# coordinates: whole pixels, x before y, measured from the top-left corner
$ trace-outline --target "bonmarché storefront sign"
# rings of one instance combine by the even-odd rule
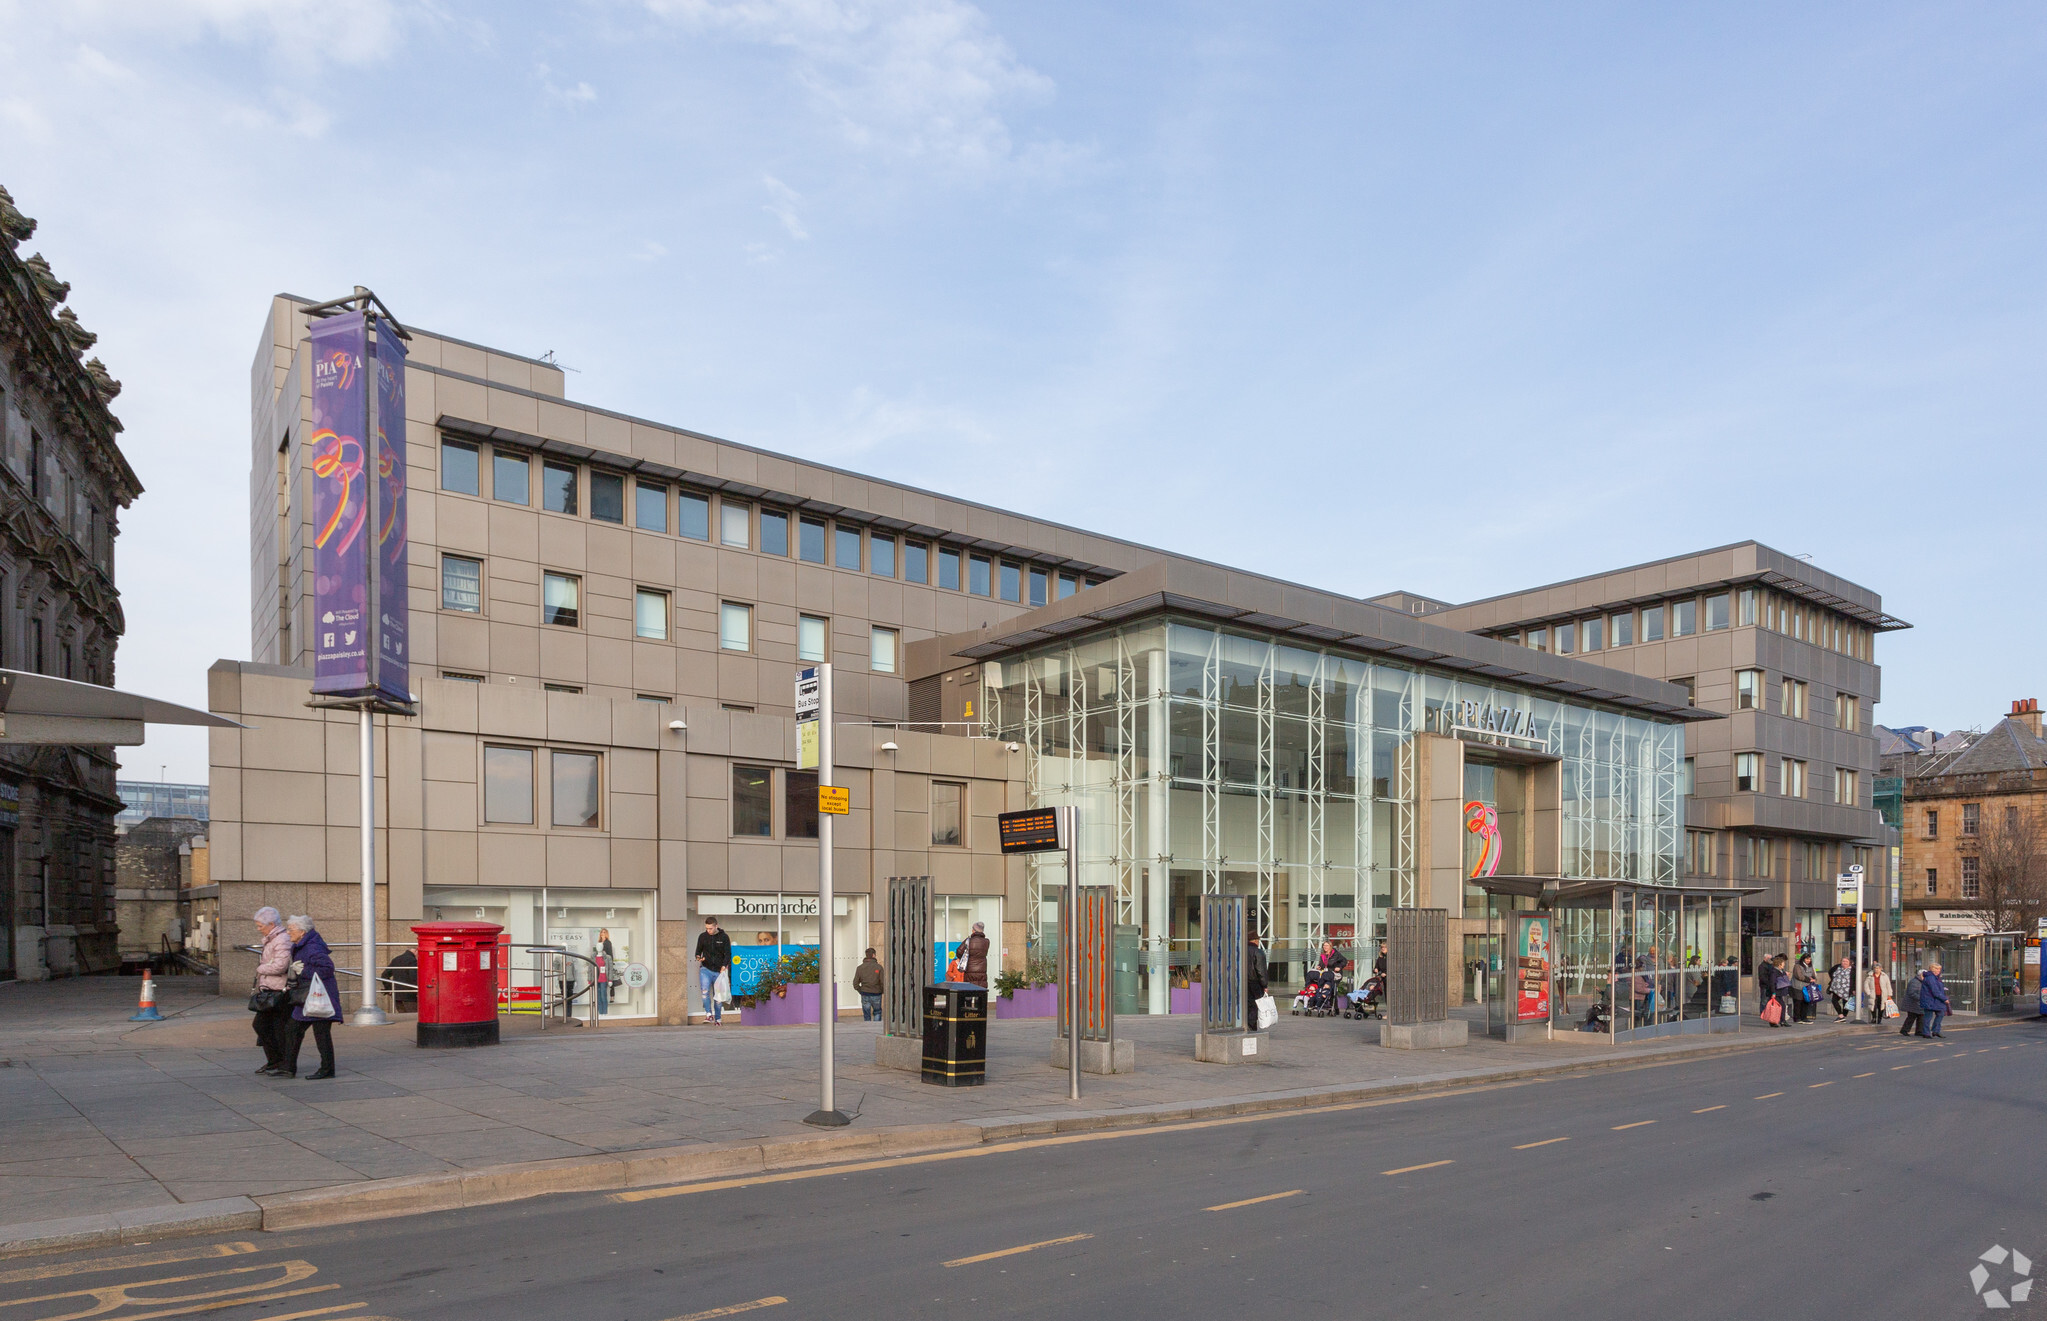
[[[765,895],[699,894],[696,902],[699,915],[711,915],[758,918],[816,918],[820,912],[817,895]],[[834,897],[834,916],[845,916],[851,909],[846,897]]]

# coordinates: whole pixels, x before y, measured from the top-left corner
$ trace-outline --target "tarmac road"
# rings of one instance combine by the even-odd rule
[[[93,1255],[0,1261],[0,1319],[211,1317],[217,1319],[665,1321],[761,1313],[764,1317],[1161,1316],[1449,1316],[1510,1307],[1520,1316],[1743,1315],[1755,1309],[1914,1318],[1981,1314],[1970,1271],[1991,1247],[2016,1248],[2047,1277],[2047,1027],[2036,1021],[1952,1030],[1946,1042],[1921,1043],[1874,1030],[1822,1044],[1290,1114],[1057,1138],[679,1188],[554,1198],[304,1233],[170,1241]],[[2024,1283],[2009,1255],[1986,1269],[1985,1290]]]

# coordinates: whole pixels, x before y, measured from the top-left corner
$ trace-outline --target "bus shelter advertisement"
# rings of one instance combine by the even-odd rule
[[[1518,1022],[1545,1021],[1550,1017],[1551,956],[1551,916],[1544,914],[1519,914],[1516,918],[1515,947],[1516,963],[1515,1015]]]

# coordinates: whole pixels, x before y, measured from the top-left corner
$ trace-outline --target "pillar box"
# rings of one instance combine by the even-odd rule
[[[431,922],[412,926],[417,939],[419,1009],[415,1043],[422,1048],[468,1047],[499,1043],[498,998],[501,925],[482,922]]]

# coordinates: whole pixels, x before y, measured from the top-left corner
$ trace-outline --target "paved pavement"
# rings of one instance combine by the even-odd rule
[[[254,1077],[259,1056],[242,1006],[197,978],[159,981],[164,1024],[130,1024],[134,979],[99,978],[0,986],[0,1103],[10,1141],[0,1147],[0,1225],[268,1194],[554,1158],[816,1136],[800,1119],[816,1107],[815,1028],[548,1029],[516,1020],[498,1049],[422,1052],[412,1044],[412,1025],[336,1030],[341,1076],[330,1081]],[[1449,1051],[1396,1052],[1376,1046],[1377,1024],[1284,1017],[1274,1036],[1277,1064],[1229,1068],[1192,1061],[1192,1019],[1123,1019],[1118,1030],[1137,1041],[1139,1072],[1115,1077],[1085,1076],[1086,1111],[1112,1111],[1265,1093],[1477,1075],[1615,1056],[1615,1049],[1583,1037],[1515,1047],[1489,1042]],[[988,1086],[952,1091],[873,1065],[874,1024],[844,1023],[839,1030],[838,1100],[863,1129],[1071,1113],[1063,1072],[1049,1067],[1050,1021],[1004,1020],[991,1027]],[[1687,1037],[1622,1048],[1630,1056],[1655,1057],[1713,1039]]]
[[[568,1314],[591,1321],[702,1321],[713,1316],[1476,1316],[1742,1316],[1761,1309],[1903,1317],[1981,1315],[1987,1289],[2009,1292],[2047,1264],[2047,1222],[2038,1193],[2037,1101],[2047,1083],[2047,1030],[2034,1022],[1954,1030],[1943,1044],[1843,1032],[1804,1047],[1677,1059],[1668,1067],[1610,1071],[1314,1110],[1058,1137],[745,1179],[538,1200],[287,1234],[247,1233],[0,1263],[0,1315],[138,1317],[203,1314],[225,1321],[284,1316],[462,1321]]]

